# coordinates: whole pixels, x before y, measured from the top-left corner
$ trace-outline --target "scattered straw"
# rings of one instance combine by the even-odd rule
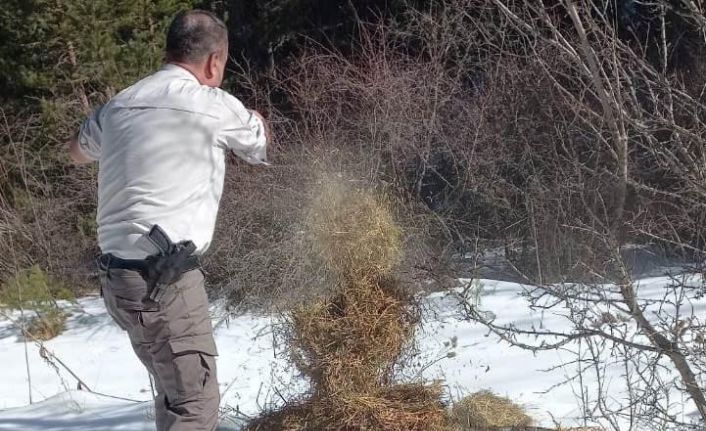
[[[278,410],[267,413],[250,423],[247,429],[253,431],[447,431],[451,429],[440,386],[426,386],[421,384],[391,385],[394,370],[405,350],[412,342],[419,314],[418,306],[410,295],[405,293],[392,276],[392,271],[400,259],[401,233],[394,221],[386,199],[369,191],[352,188],[338,181],[323,181],[321,191],[312,204],[307,222],[308,238],[312,253],[320,260],[322,266],[334,275],[334,293],[330,297],[293,311],[289,318],[289,343],[293,362],[311,382],[310,398],[287,404]]]
[[[383,196],[374,194],[369,191],[354,188],[342,182],[325,178],[321,183],[321,188],[310,208],[307,221],[307,226],[313,252],[321,257],[322,263],[343,277],[354,279],[388,274],[401,259],[401,233],[392,216],[387,199]]]

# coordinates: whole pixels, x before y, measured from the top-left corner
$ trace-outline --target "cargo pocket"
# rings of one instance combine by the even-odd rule
[[[212,332],[212,328],[207,295],[203,283],[203,275],[198,271],[192,271],[184,275],[183,279],[174,285],[176,287],[177,297],[166,311],[169,317],[169,331],[172,336],[178,338],[184,338]]]
[[[141,300],[146,289],[144,282],[137,272],[122,270],[110,269],[109,271],[101,274],[101,281],[103,298],[108,312],[117,324],[124,330],[129,332],[133,330],[138,323],[139,313],[143,309]]]
[[[215,343],[211,334],[206,334],[169,340],[168,344],[173,356],[175,398],[174,402],[179,403],[201,398],[205,396],[204,392],[208,384],[216,380],[215,358],[217,351]]]
[[[141,311],[145,309],[142,299],[145,297],[147,289],[145,282],[137,272],[117,269],[110,269],[107,277],[109,281],[109,294],[114,297],[116,306],[121,309],[129,311]]]

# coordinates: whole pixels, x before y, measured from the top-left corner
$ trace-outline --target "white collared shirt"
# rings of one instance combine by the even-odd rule
[[[266,139],[263,123],[237,99],[223,90],[201,85],[190,72],[176,65],[168,64],[158,71],[121,92],[91,115],[80,127],[79,144],[82,152],[99,163],[97,224],[99,245],[103,253],[110,253],[123,258],[142,258],[154,252],[143,236],[156,223],[175,241],[193,240],[199,254],[205,252],[211,242],[224,181],[226,151],[230,150],[250,164],[266,164]]]

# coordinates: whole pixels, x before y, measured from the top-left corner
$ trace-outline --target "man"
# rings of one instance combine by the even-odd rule
[[[102,254],[100,260],[102,292],[108,312],[128,334],[136,354],[155,379],[157,393],[155,401],[157,429],[175,431],[214,430],[217,425],[219,398],[215,359],[216,351],[202,272],[197,259],[208,247],[212,238],[224,177],[226,152],[231,151],[251,164],[266,164],[267,129],[259,113],[248,110],[234,97],[220,89],[228,53],[227,30],[222,21],[209,12],[195,10],[176,15],[167,34],[166,64],[162,69],[127,88],[97,110],[82,124],[78,133],[68,144],[71,157],[79,164],[98,160],[98,239]],[[111,364],[119,374],[121,364]]]

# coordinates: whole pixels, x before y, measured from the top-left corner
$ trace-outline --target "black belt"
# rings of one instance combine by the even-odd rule
[[[97,260],[97,262],[99,269],[105,271],[109,269],[119,269],[130,270],[142,273],[146,270],[147,262],[145,259],[122,259],[109,253],[107,254],[102,254]],[[193,255],[186,258],[182,267],[180,272],[184,273],[201,267],[200,259],[197,255]]]

